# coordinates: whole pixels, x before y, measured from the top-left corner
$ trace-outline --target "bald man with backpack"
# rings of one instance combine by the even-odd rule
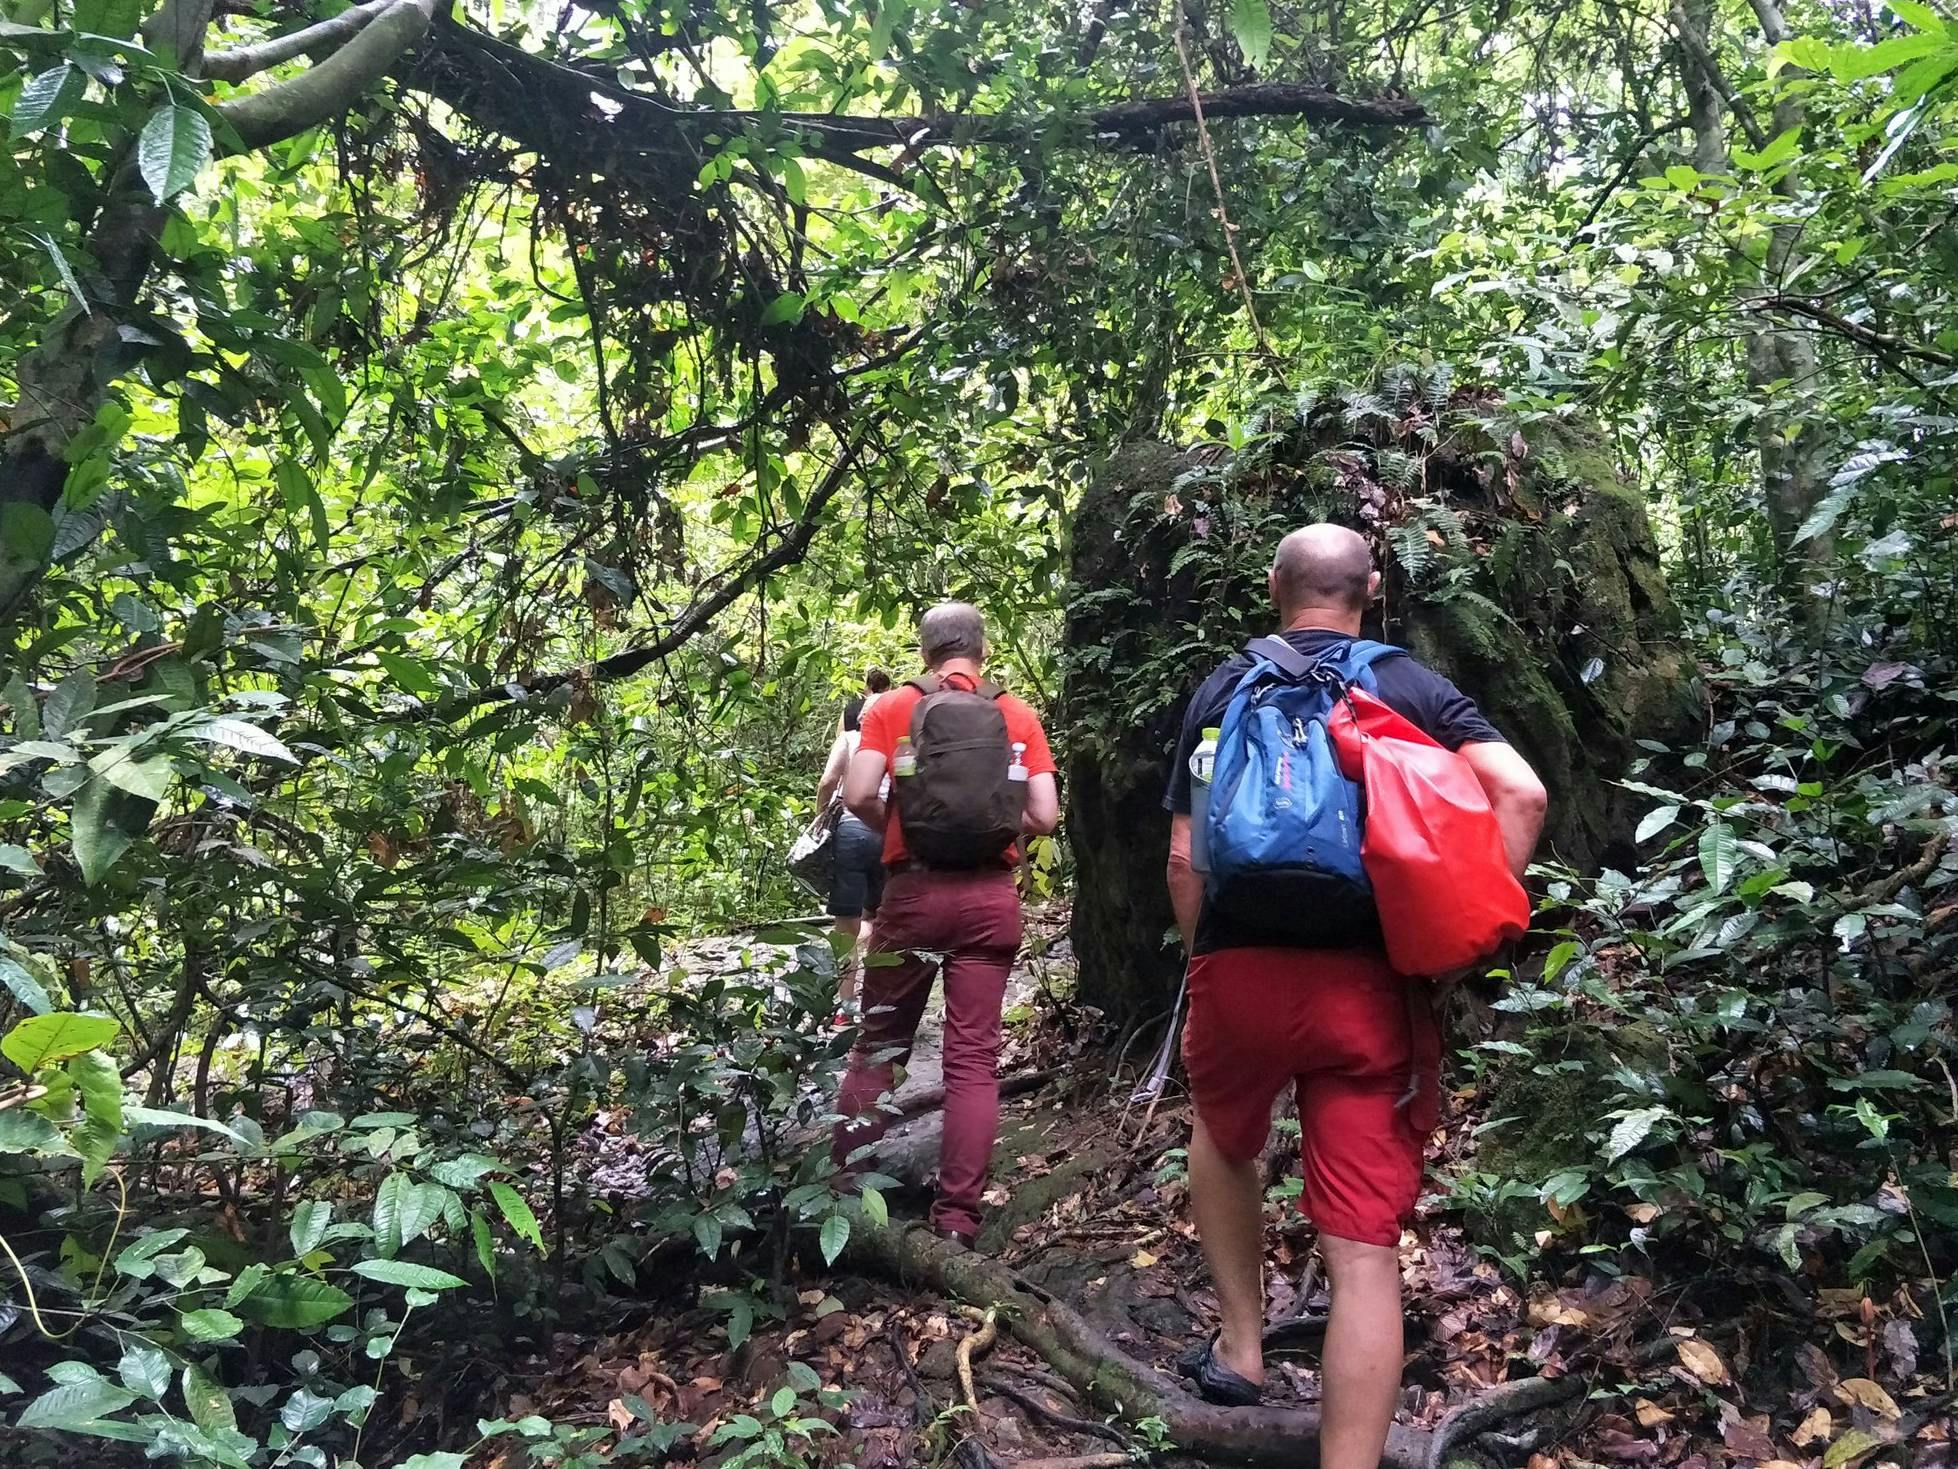
[[[1317,523],[1283,538],[1268,578],[1280,632],[1254,641],[1212,674],[1190,700],[1164,803],[1172,818],[1168,884],[1189,961],[1184,1058],[1195,1114],[1189,1161],[1192,1209],[1218,1299],[1221,1329],[1177,1364],[1210,1402],[1249,1406],[1262,1396],[1264,1182],[1261,1165],[1274,1103],[1287,1085],[1297,1087],[1304,1171],[1301,1207],[1316,1225],[1333,1297],[1323,1356],[1321,1469],[1376,1469],[1401,1387],[1402,1335],[1398,1241],[1420,1191],[1425,1141],[1437,1118],[1439,1042],[1425,979],[1400,975],[1389,965],[1362,858],[1365,811],[1357,783],[1343,771],[1331,731],[1352,689],[1363,690],[1468,764],[1495,817],[1489,860],[1522,874],[1543,825],[1546,793],[1527,763],[1454,685],[1400,650],[1360,638],[1362,616],[1381,582],[1364,538],[1344,527]],[[1192,756],[1201,772],[1215,754],[1210,786],[1193,785]]]

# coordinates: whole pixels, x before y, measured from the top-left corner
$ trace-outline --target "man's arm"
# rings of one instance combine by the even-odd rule
[[[874,830],[883,831],[887,818],[886,803],[879,793],[886,770],[886,758],[881,752],[860,747],[850,763],[843,781],[843,799],[846,809]]]
[[[1059,816],[1057,784],[1054,775],[1050,773],[1034,774],[1028,779],[1023,818],[1023,831],[1030,836],[1048,835],[1057,828]]]
[[[1506,856],[1512,872],[1520,879],[1531,860],[1546,817],[1547,795],[1544,786],[1526,760],[1508,743],[1480,742],[1462,745],[1458,753],[1468,762],[1488,798],[1501,831]]]
[[[1187,812],[1172,815],[1167,873],[1167,883],[1177,924],[1182,936],[1186,955],[1192,951],[1204,886],[1203,878],[1191,865],[1191,817]]]

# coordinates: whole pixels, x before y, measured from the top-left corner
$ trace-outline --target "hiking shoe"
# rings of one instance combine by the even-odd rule
[[[1175,1365],[1179,1375],[1194,1382],[1199,1395],[1208,1402],[1223,1406],[1249,1406],[1257,1404],[1262,1399],[1262,1386],[1252,1382],[1216,1358],[1215,1348],[1218,1337],[1214,1334],[1209,1341],[1187,1350],[1176,1358]]]
[[[947,1226],[933,1225],[931,1230],[935,1236],[957,1246],[960,1250],[967,1251],[976,1249],[977,1233],[970,1233]]]

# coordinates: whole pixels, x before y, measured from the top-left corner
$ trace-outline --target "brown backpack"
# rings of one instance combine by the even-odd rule
[[[985,681],[968,690],[930,675],[907,681],[924,695],[913,708],[909,734],[915,760],[915,773],[894,780],[895,798],[906,846],[915,858],[932,869],[973,870],[1000,863],[1021,832],[1027,781],[1008,779],[1013,756],[1004,716],[997,702],[1004,691]]]

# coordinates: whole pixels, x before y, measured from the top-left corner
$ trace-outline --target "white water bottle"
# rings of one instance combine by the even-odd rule
[[[1211,782],[1221,729],[1207,726],[1201,732],[1202,738],[1189,759],[1189,770],[1191,778],[1191,866],[1197,872],[1208,872],[1207,819]]]
[[[1024,762],[1025,743],[1015,741],[1011,748],[1011,759],[1007,772],[1008,782],[1023,783],[1029,779],[1029,771]]]

